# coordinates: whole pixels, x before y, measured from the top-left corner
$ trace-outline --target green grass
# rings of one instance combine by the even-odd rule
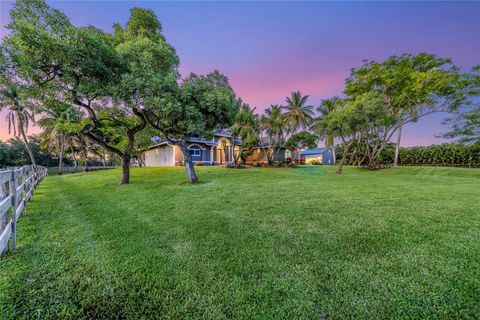
[[[119,170],[46,177],[19,223],[17,252],[0,257],[0,319],[50,318],[212,319],[428,318],[477,318],[480,313],[480,170],[441,168],[406,168],[371,171],[347,168],[343,176],[336,176],[332,167],[305,167],[297,169],[250,169],[240,170],[201,167],[198,171],[202,184],[189,185],[183,168],[161,168],[133,169],[131,185],[118,186]]]

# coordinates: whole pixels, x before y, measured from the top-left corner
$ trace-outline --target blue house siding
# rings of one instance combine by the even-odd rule
[[[304,160],[307,157],[322,156],[322,164],[325,165],[334,165],[335,163],[335,159],[334,152],[332,149],[328,148],[318,148],[316,149],[312,149],[301,151],[301,156]]]

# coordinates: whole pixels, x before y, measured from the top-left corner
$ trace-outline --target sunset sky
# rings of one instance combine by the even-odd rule
[[[129,15],[129,9],[135,6],[153,9],[162,23],[165,36],[176,49],[181,61],[181,73],[185,75],[190,72],[205,73],[217,69],[228,76],[234,89],[243,100],[260,111],[272,104],[281,104],[291,91],[298,90],[311,96],[310,103],[316,105],[324,98],[342,94],[344,82],[352,67],[360,66],[364,59],[382,60],[394,54],[427,52],[452,58],[458,66],[467,69],[480,62],[480,2],[241,2],[199,2],[59,1],[47,2],[65,13],[76,26],[94,25],[110,32],[114,22],[126,23]],[[408,126],[404,131],[403,146],[424,145],[444,141],[434,137],[448,129],[440,124],[446,114],[436,114]],[[2,27],[9,22],[9,13],[12,3],[1,1],[0,6],[1,38],[8,34],[8,30]],[[4,140],[9,137],[3,111],[0,115],[0,139]]]

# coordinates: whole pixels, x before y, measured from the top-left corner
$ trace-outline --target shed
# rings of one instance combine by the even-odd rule
[[[307,164],[312,162],[313,161],[317,161],[322,164],[325,165],[334,165],[335,163],[335,155],[333,149],[329,148],[317,148],[313,149],[310,149],[301,151],[300,154],[302,160]]]

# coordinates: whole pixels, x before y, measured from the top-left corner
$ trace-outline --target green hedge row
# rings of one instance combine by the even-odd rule
[[[415,147],[406,147],[399,150],[400,165],[411,166],[447,166],[470,167],[480,167],[480,144],[472,145],[468,145],[449,143],[444,143],[446,144]],[[394,163],[395,148],[393,144],[387,147],[382,153],[378,161],[379,164],[390,165]],[[339,147],[336,150],[337,159],[341,159],[343,148]],[[350,160],[351,152],[347,158],[347,161]]]

